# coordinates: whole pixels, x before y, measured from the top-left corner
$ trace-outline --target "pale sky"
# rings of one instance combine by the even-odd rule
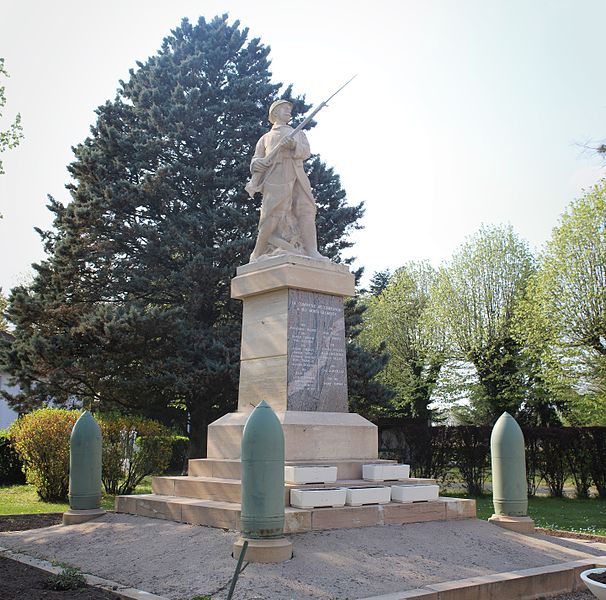
[[[94,109],[115,96],[119,79],[128,79],[128,70],[157,52],[163,38],[187,16],[192,22],[227,12],[271,48],[273,80],[292,84],[315,106],[355,73],[359,75],[317,118],[318,126],[308,134],[313,150],[340,175],[351,203],[366,202],[365,229],[355,234],[353,253],[369,277],[376,269],[395,268],[410,260],[429,259],[436,267],[482,224],[508,223],[537,250],[546,241],[568,203],[605,174],[600,162],[580,150],[578,143],[606,138],[606,78],[604,74],[603,28],[606,21],[606,3],[602,0],[310,0],[292,3],[269,0],[170,0],[39,1],[4,0],[0,12],[0,53],[12,78],[5,80],[7,100],[0,126],[4,130],[16,112],[21,112],[25,138],[19,148],[2,154],[6,174],[0,177],[0,285],[5,291],[29,276],[31,263],[43,258],[42,245],[32,227],[48,228],[52,220],[45,206],[47,193],[66,203],[67,165],[74,159],[70,148],[83,141],[95,119]]]

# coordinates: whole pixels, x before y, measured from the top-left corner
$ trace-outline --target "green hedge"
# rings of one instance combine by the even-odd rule
[[[484,485],[490,470],[490,427],[456,426],[444,426],[432,427],[398,419],[383,419],[378,421],[381,456],[411,464],[411,471],[414,476],[432,478],[443,481],[452,470],[456,468],[468,492],[480,496],[484,491]],[[594,485],[600,497],[606,498],[606,462],[602,459],[606,454],[606,427],[581,428],[565,427],[523,428],[526,447],[526,464],[529,495],[534,495],[539,483],[546,485],[551,496],[562,497],[566,480],[573,480],[577,497],[588,498],[590,486]]]

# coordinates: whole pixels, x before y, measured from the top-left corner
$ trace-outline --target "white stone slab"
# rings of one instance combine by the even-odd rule
[[[332,483],[336,482],[337,476],[337,466],[313,465],[306,466],[296,465],[286,465],[284,469],[285,473],[285,482],[293,484],[326,483]]]
[[[363,465],[363,479],[369,481],[378,481],[399,480],[408,479],[410,475],[410,466],[405,464],[391,464],[367,464]]]
[[[394,502],[405,503],[425,501],[433,501],[438,500],[439,494],[439,485],[431,485],[411,484],[409,485],[393,485],[391,488],[391,500]]]
[[[354,487],[346,488],[346,504],[349,506],[359,506],[369,504],[386,504],[390,502],[391,498],[391,488],[388,486],[379,486],[375,487]]]
[[[346,490],[342,488],[319,488],[315,489],[290,489],[290,502],[291,506],[299,508],[340,507],[344,506],[346,498]]]

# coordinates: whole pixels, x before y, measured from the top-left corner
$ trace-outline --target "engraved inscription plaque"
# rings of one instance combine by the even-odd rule
[[[345,337],[343,302],[341,297],[289,288],[288,307],[287,410],[303,411],[348,412]]]

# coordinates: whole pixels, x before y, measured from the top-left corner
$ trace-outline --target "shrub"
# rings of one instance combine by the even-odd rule
[[[58,591],[76,590],[86,587],[86,580],[79,568],[67,566],[63,568],[61,572],[50,577],[46,585],[47,589]]]
[[[566,445],[566,457],[568,466],[576,488],[576,496],[579,498],[588,498],[592,479],[591,475],[592,467],[592,456],[593,452],[591,435],[586,428],[566,428],[566,435],[568,439]]]
[[[21,416],[9,429],[11,443],[25,467],[26,480],[34,486],[40,498],[45,501],[67,501],[69,485],[69,443],[71,431],[80,414],[78,410],[69,410],[49,408],[43,408]]]
[[[450,428],[454,436],[454,464],[458,469],[469,494],[479,496],[483,494],[485,481],[488,469],[490,450],[490,442],[491,428],[486,426],[459,426]]]
[[[9,434],[4,431],[0,431],[0,486],[5,485],[24,484],[25,480],[24,466],[18,455],[13,447]]]
[[[130,494],[146,475],[163,473],[170,463],[172,448],[172,436],[170,430],[158,422],[143,417],[115,414],[97,415],[103,437],[102,463],[102,482],[108,494]]]
[[[586,429],[591,444],[590,461],[591,476],[600,498],[606,498],[606,462],[604,458],[606,455],[606,428],[602,427],[593,427]]]
[[[525,456],[527,487],[527,493],[529,497],[535,496],[539,487],[542,482],[539,465],[540,457],[540,436],[536,427],[530,427],[528,428],[523,428],[523,432],[525,443]]]
[[[564,484],[570,472],[569,471],[568,463],[566,459],[570,437],[567,433],[565,428],[537,428],[539,438],[538,468],[540,475],[545,481],[549,488],[551,497],[563,497],[563,492]]]
[[[452,437],[449,432],[451,428],[439,426],[435,427],[430,427],[425,424],[407,422],[401,419],[383,419],[379,424],[381,431],[381,457],[395,459],[401,462],[410,464],[413,477],[430,478],[441,480],[445,479],[450,466],[452,454]]]
[[[179,472],[184,475],[187,471],[187,461],[189,445],[189,438],[184,436],[176,435],[171,436],[171,456],[168,469],[171,473]]]

